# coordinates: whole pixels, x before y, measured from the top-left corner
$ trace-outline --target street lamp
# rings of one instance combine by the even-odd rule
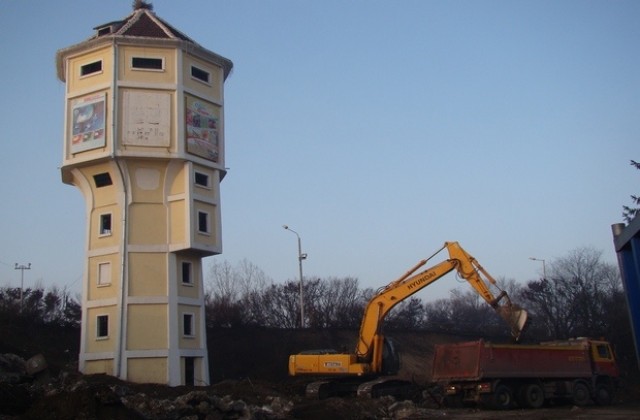
[[[546,280],[546,266],[545,261],[544,259],[540,259],[533,257],[529,257],[529,259],[534,261],[538,261],[542,262],[543,268],[543,280]]]
[[[22,313],[23,307],[23,294],[24,274],[24,270],[29,270],[31,267],[31,263],[29,263],[25,266],[24,264],[20,265],[17,263],[15,263],[15,269],[17,270],[21,270],[21,278],[20,299],[20,310]]]
[[[300,300],[300,304],[301,328],[304,328],[304,314],[303,291],[303,276],[302,261],[307,258],[307,253],[302,253],[301,248],[301,239],[298,233],[286,225],[281,226],[286,230],[287,230],[295,234],[297,238],[298,250],[299,275]]]

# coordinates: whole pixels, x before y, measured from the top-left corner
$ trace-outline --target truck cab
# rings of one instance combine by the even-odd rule
[[[591,356],[594,375],[601,375],[614,378],[619,376],[619,372],[611,346],[607,341],[591,340],[589,342],[591,350]]]

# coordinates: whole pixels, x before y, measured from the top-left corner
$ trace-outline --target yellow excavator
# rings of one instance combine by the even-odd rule
[[[467,280],[474,289],[509,325],[513,339],[518,341],[527,321],[527,313],[512,303],[506,292],[499,288],[492,276],[487,273],[481,265],[456,242],[446,242],[443,247],[428,258],[421,261],[398,279],[379,289],[367,304],[361,324],[358,341],[354,353],[346,353],[333,350],[312,350],[290,355],[288,368],[290,376],[319,376],[327,378],[307,385],[306,394],[310,397],[320,398],[352,392],[355,387],[358,395],[376,396],[383,392],[389,393],[398,382],[384,376],[397,374],[399,367],[399,358],[391,341],[385,339],[381,331],[382,324],[385,317],[393,307],[455,269],[459,276]],[[446,248],[449,255],[448,259],[414,275],[429,260]],[[490,287],[499,291],[496,297],[491,291]]]

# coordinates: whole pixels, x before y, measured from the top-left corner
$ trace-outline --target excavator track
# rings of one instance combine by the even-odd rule
[[[385,396],[392,396],[398,399],[414,399],[419,393],[419,387],[410,381],[392,378],[377,378],[377,379],[365,382],[360,385],[357,390],[357,397],[378,398]]]
[[[413,383],[409,381],[392,378],[341,378],[337,379],[318,380],[307,385],[305,392],[306,397],[312,399],[325,399],[331,397],[339,397],[354,396],[366,398],[379,398],[383,396],[392,396],[399,399],[414,399],[419,393],[418,387]]]
[[[337,397],[356,396],[358,388],[364,379],[362,378],[344,377],[346,378],[337,378],[318,380],[307,385],[305,392],[306,397],[312,399],[325,399],[331,397]]]

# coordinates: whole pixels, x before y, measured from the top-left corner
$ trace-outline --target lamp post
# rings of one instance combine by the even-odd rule
[[[23,307],[23,294],[24,274],[24,270],[29,270],[31,267],[31,263],[29,263],[25,266],[24,264],[20,265],[17,263],[15,263],[15,269],[17,270],[21,270],[21,278],[20,299],[20,310],[22,313]]]
[[[534,261],[538,261],[542,262],[543,268],[543,280],[546,280],[546,266],[545,261],[544,259],[540,259],[533,257],[529,257],[529,259]]]
[[[299,276],[299,286],[300,304],[301,328],[304,328],[304,314],[303,291],[303,276],[302,261],[307,258],[307,253],[302,253],[301,246],[301,239],[298,233],[292,229],[287,225],[281,226],[286,230],[287,230],[295,234],[297,238],[298,250]]]

